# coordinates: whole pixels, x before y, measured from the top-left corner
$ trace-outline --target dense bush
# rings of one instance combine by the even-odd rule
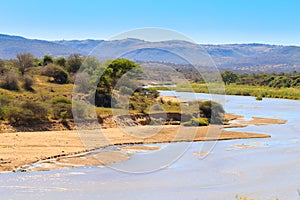
[[[47,64],[53,63],[53,57],[48,55],[45,55],[42,61],[44,66],[49,65]]]
[[[223,106],[220,104],[216,102],[212,101],[204,101],[199,104],[199,108],[201,117],[208,118],[210,121],[210,123],[217,124],[223,123],[224,115],[225,112]]]
[[[32,85],[34,84],[34,80],[33,77],[29,76],[30,75],[25,75],[24,78],[23,88],[28,91],[33,91]]]
[[[80,68],[82,64],[83,60],[83,58],[79,55],[81,54],[74,54],[70,55],[67,59],[66,66],[68,72],[72,73],[76,73]]]
[[[46,121],[47,121],[48,111],[45,105],[41,104],[42,103],[34,102],[27,101],[25,102],[19,103],[15,103],[12,105],[6,106],[4,110],[4,118],[14,125],[24,125],[26,126],[40,123]]]
[[[66,67],[66,59],[64,57],[60,57],[54,60],[54,62],[55,64],[60,66],[64,68]]]
[[[42,73],[42,75],[47,76],[53,78],[53,82],[59,84],[64,84],[68,82],[68,72],[65,71],[62,67],[52,64],[48,64],[44,69]]]
[[[5,89],[12,90],[19,90],[19,78],[18,74],[12,71],[10,71],[6,72],[3,76],[2,82],[1,83],[1,87]]]
[[[5,114],[4,116],[5,112],[4,113],[5,109],[5,108],[9,103],[11,99],[11,97],[6,95],[0,95],[0,120],[4,120]]]
[[[73,118],[72,111],[72,106],[71,101],[69,98],[65,97],[53,97],[55,98],[51,99],[52,105],[52,109],[53,119],[60,120],[70,119]]]

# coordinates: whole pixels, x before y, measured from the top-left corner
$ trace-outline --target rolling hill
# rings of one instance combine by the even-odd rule
[[[227,69],[246,72],[269,71],[289,71],[296,70],[300,71],[300,47],[296,46],[286,46],[262,44],[235,44],[213,45],[205,45],[193,44],[188,42],[172,40],[159,42],[155,43],[155,47],[160,47],[165,50],[157,48],[153,48],[153,43],[146,41],[135,39],[129,39],[109,41],[99,40],[71,40],[51,41],[28,39],[23,37],[0,34],[0,58],[5,59],[10,59],[15,57],[17,53],[27,52],[31,53],[37,57],[41,57],[45,55],[51,55],[55,57],[62,56],[67,56],[73,53],[78,53],[84,55],[96,55],[101,59],[106,59],[111,57],[112,54],[117,55],[141,62],[167,62],[186,65],[187,61],[169,52],[180,52],[194,54],[191,56],[197,56],[206,51],[221,70]]]

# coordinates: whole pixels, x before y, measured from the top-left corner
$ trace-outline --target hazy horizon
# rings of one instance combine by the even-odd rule
[[[64,39],[50,40],[42,38],[36,38],[24,36],[22,35],[12,34],[2,33],[1,31],[0,35],[6,35],[14,37],[20,37],[31,40],[42,40],[51,42],[62,41],[79,41],[92,40],[96,40],[100,41],[101,40],[106,41],[110,41],[109,39],[105,38],[80,38],[68,39]],[[214,46],[221,45],[256,45],[254,44],[263,45],[268,45],[273,46],[271,45],[280,46],[295,46],[300,47],[300,43],[299,45],[279,44],[275,44],[260,42],[246,42],[244,43],[197,43],[195,44],[204,45],[216,45]],[[132,38],[130,37],[125,39],[134,39],[141,40],[137,38]],[[161,40],[164,41],[175,41],[171,39],[172,40]],[[145,41],[150,42],[152,41],[145,40]]]

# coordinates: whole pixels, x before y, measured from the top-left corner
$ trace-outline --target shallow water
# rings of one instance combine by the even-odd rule
[[[226,96],[224,103],[227,112],[243,115],[247,118],[258,117],[279,118],[288,120],[286,124],[280,125],[249,126],[245,128],[229,129],[270,134],[272,138],[256,139],[247,139],[224,141],[218,141],[212,151],[204,158],[196,153],[203,150],[203,142],[168,144],[161,144],[165,149],[169,149],[170,154],[160,153],[161,150],[135,154],[129,161],[112,164],[111,167],[118,169],[127,169],[133,172],[137,166],[148,167],[151,163],[162,164],[159,162],[167,156],[180,155],[175,149],[188,149],[175,163],[155,172],[137,174],[120,172],[110,168],[101,166],[89,167],[82,167],[42,172],[16,173],[5,173],[0,175],[0,187],[1,199],[138,199],[235,199],[235,195],[264,199],[275,199],[276,195],[280,199],[299,199],[297,190],[300,189],[300,133],[299,115],[300,101],[277,99],[263,99],[263,101],[256,101],[254,97]],[[186,99],[194,97],[191,93],[176,93],[175,95]],[[197,98],[204,99],[211,97],[206,94],[197,94]],[[162,95],[173,95],[175,94],[165,90]],[[150,156],[155,155],[155,159]]]

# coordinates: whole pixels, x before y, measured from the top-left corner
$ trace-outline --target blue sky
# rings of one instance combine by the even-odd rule
[[[209,44],[240,43],[263,43],[289,45],[300,45],[300,1],[296,0],[186,0],[179,1],[173,0],[26,0],[22,1],[18,0],[11,0],[7,1],[1,1],[0,5],[1,9],[0,16],[0,33],[15,35],[20,35],[29,38],[46,39],[50,40],[73,39],[84,39],[88,38],[97,39],[106,39],[121,32],[137,28],[150,27],[157,27],[171,29],[182,33],[199,43]]]

